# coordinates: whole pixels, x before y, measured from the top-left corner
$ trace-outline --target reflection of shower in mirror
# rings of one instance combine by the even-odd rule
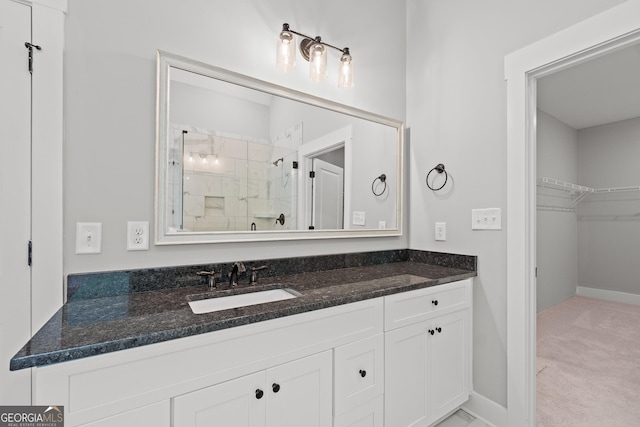
[[[284,159],[282,157],[278,159],[272,163],[274,166],[278,166],[280,162],[281,163],[284,163]]]

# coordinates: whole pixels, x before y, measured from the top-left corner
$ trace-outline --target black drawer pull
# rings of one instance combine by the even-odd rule
[[[272,385],[272,389],[274,393],[278,393],[280,390],[280,385],[276,383],[273,383]]]
[[[256,389],[255,393],[256,399],[261,399],[263,397],[264,393],[261,389]]]
[[[436,306],[438,305],[438,300],[432,300],[432,304]]]
[[[434,335],[435,331],[433,329],[429,329],[428,332],[429,334]]]
[[[442,332],[442,328],[441,327],[437,327],[436,329],[438,333],[441,333]]]
[[[367,373],[366,374],[366,370],[359,370],[359,373],[362,378],[364,378],[365,377]]]

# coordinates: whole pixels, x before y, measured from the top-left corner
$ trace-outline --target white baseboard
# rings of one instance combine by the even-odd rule
[[[507,427],[507,409],[503,406],[474,391],[471,391],[470,398],[462,407],[462,409],[480,420],[493,427]]]
[[[581,296],[605,300],[615,302],[640,305],[640,295],[616,291],[607,290],[592,288],[581,286],[577,286],[576,295]]]

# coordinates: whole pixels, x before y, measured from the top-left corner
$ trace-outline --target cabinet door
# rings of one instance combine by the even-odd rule
[[[418,323],[385,333],[385,426],[427,426],[462,404],[468,399],[470,388],[470,317],[469,310],[463,310],[447,315],[439,316],[429,321]]]
[[[264,388],[265,380],[265,372],[260,372],[174,398],[174,426],[179,427],[198,427],[213,426],[236,427],[263,427],[265,423],[265,411],[267,392]]]
[[[430,385],[430,409],[433,413],[434,417],[439,418],[468,400],[470,383],[468,379],[470,374],[470,351],[467,338],[470,334],[469,327],[469,310],[464,310],[433,319],[431,330],[435,331],[433,335],[429,333],[427,337],[430,345],[429,364],[432,370]]]
[[[385,407],[384,414],[386,426],[428,426],[428,398],[427,394],[429,378],[428,353],[428,333],[429,325],[426,321],[390,331],[385,334]]]
[[[267,417],[266,427],[330,427],[332,423],[332,350],[321,353],[272,368],[266,371]]]
[[[158,427],[171,427],[171,418],[170,401],[166,400],[148,406],[136,409],[83,425],[83,427],[114,427],[112,426],[125,427],[151,426]]]

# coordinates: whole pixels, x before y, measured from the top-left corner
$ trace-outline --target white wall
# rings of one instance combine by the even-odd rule
[[[575,295],[578,282],[578,224],[575,212],[544,210],[538,209],[536,229],[537,235],[537,310],[540,311]],[[578,183],[578,131],[538,109],[537,118],[537,178],[549,177],[572,183]],[[559,195],[568,196],[568,192],[563,194],[553,190],[539,189],[538,204],[544,203],[549,206],[559,206],[563,204],[553,200]]]
[[[584,287],[623,292],[635,294],[640,294],[640,264],[637,257],[640,252],[640,191],[590,197],[582,202],[578,211],[579,216],[578,227],[579,285]],[[578,175],[581,184],[596,188],[640,186],[640,168],[638,164],[640,157],[640,118],[627,120],[580,130],[578,134],[579,141],[578,152]]]
[[[507,381],[506,354],[506,299],[508,288],[506,281],[507,252],[505,230],[498,232],[470,231],[470,209],[475,208],[506,206],[506,88],[503,68],[505,55],[618,4],[622,0],[541,0],[535,2],[455,0],[443,1],[407,0],[407,126],[411,128],[410,248],[434,250],[478,255],[478,277],[474,285],[474,388],[480,394],[502,405],[506,405]],[[427,172],[438,163],[444,163],[453,181],[444,192],[433,193],[423,185]],[[445,221],[447,225],[447,242],[434,242],[435,221]]]
[[[408,247],[408,238],[347,239],[274,243],[255,243],[153,247],[147,252],[126,252],[126,221],[147,219],[153,224],[155,153],[156,50],[160,49],[376,113],[400,119],[405,118],[405,3],[394,0],[377,1],[374,8],[365,0],[316,2],[308,0],[171,0],[147,1],[99,0],[70,0],[66,31],[65,74],[64,231],[64,273],[190,264],[369,250],[404,248]],[[308,80],[308,70],[300,60],[293,74],[279,74],[275,69],[275,46],[277,36],[284,21],[300,32],[321,36],[329,43],[349,46],[357,66],[356,87],[348,91],[337,89],[337,52],[329,54],[329,77],[325,83],[317,84]],[[76,255],[74,245],[75,223],[103,222],[102,254],[97,255]]]

